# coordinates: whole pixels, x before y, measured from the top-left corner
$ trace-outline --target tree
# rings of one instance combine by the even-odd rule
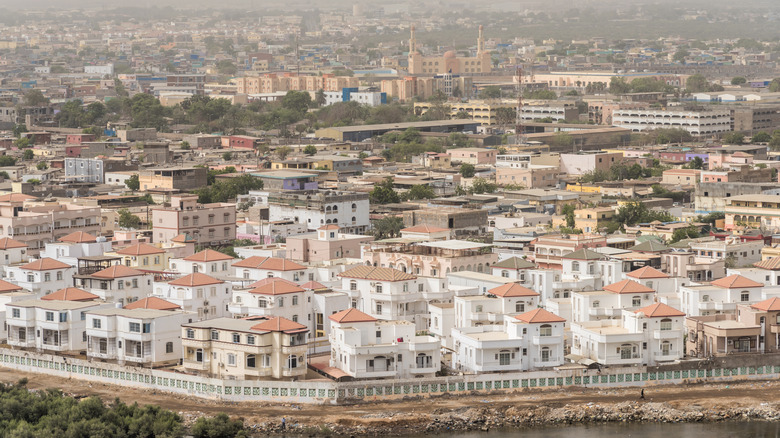
[[[472,178],[475,174],[475,166],[472,164],[468,163],[464,163],[460,165],[459,173],[465,178]]]
[[[779,92],[780,90],[780,78],[774,78],[770,83],[768,87],[770,92]]]
[[[119,223],[120,227],[130,229],[136,229],[140,228],[141,221],[139,217],[131,212],[127,209],[121,209],[118,211],[119,217]]]
[[[243,174],[236,177],[216,181],[212,184],[193,191],[198,197],[198,202],[202,204],[220,202],[226,202],[234,200],[240,195],[246,194],[252,190],[258,190],[263,188],[263,181],[249,174]]]
[[[571,147],[574,143],[574,138],[569,134],[565,132],[559,131],[553,137],[550,141],[550,146],[553,146],[557,148]]]
[[[226,60],[221,60],[217,62],[216,67],[219,74],[224,75],[235,75],[238,70],[234,63],[232,61],[225,59]]]
[[[498,86],[486,86],[479,93],[481,98],[488,99],[500,99],[502,96],[501,88]]]
[[[284,108],[300,114],[304,114],[312,104],[310,93],[303,91],[298,91],[290,90],[282,99],[282,107]]]
[[[678,229],[674,231],[670,239],[669,243],[675,243],[685,239],[691,238],[695,238],[699,237],[699,232],[697,227],[692,225],[685,228]]]
[[[383,181],[379,183],[373,188],[369,194],[371,204],[388,204],[401,202],[398,194],[393,187],[393,177],[386,177]]]
[[[576,208],[574,204],[567,204],[562,207],[561,213],[565,216],[566,222],[566,227],[573,229],[575,228],[575,210]]]
[[[231,420],[226,413],[221,413],[214,417],[210,418],[206,417],[199,417],[193,425],[191,431],[195,438],[245,438],[247,437],[242,420]]]
[[[403,220],[401,217],[393,216],[384,216],[384,217],[373,222],[373,234],[376,240],[396,237],[404,226]]]
[[[23,154],[23,159],[26,160],[30,160],[34,159],[34,153],[32,149],[26,149]]]
[[[139,176],[138,174],[134,174],[125,180],[125,184],[128,188],[129,189],[133,191],[138,191],[140,188]]]
[[[762,131],[760,131],[752,136],[751,141],[751,143],[767,143],[771,141],[772,137],[769,133]]]
[[[704,160],[700,157],[696,156],[685,166],[683,167],[686,167],[690,169],[703,169],[704,165]]]
[[[745,140],[745,134],[738,132],[729,132],[722,137],[723,142],[727,144],[738,145],[742,145]]]
[[[413,185],[408,192],[405,193],[405,199],[410,200],[431,199],[436,197],[434,190],[428,185],[418,184],[420,185]]]
[[[511,124],[515,122],[517,118],[517,111],[515,108],[505,107],[500,107],[496,109],[496,121],[499,126],[505,126]]]
[[[677,50],[672,59],[676,62],[684,63],[686,59],[690,54],[685,48],[679,48],[681,49]]]
[[[36,166],[37,170],[44,170],[48,169],[48,166],[46,162],[40,161]]]
[[[617,76],[613,76],[610,81],[608,91],[612,94],[625,94],[631,92],[631,87],[624,78]]]
[[[166,110],[160,103],[158,99],[149,94],[143,93],[138,93],[131,98],[129,104],[132,121],[131,125],[134,127],[153,127],[159,130],[164,130],[167,126],[165,119]]]
[[[326,97],[325,93],[323,89],[319,89],[315,94],[315,99],[314,103],[319,107],[324,106],[326,103]]]
[[[231,152],[227,151],[222,154],[222,157],[224,161],[228,161],[232,160],[233,157]]]
[[[275,152],[279,159],[281,160],[285,160],[288,155],[292,152],[292,150],[289,146],[285,145],[277,148]]]
[[[25,93],[23,101],[26,106],[41,106],[49,104],[49,99],[44,96],[40,89],[32,89]]]
[[[737,76],[738,77],[733,77],[731,80],[731,84],[734,85],[742,85],[746,83],[747,83],[747,79],[745,77]]]
[[[316,146],[312,145],[308,145],[303,149],[303,153],[306,155],[311,156],[316,154],[317,153],[317,149]]]
[[[688,78],[686,83],[686,87],[688,91],[693,93],[710,91],[710,84],[704,76],[700,74],[694,74]]]
[[[17,160],[16,158],[11,156],[3,155],[4,156],[0,156],[0,167],[5,167],[12,166],[16,164]]]
[[[483,178],[478,177],[473,179],[472,185],[469,191],[473,194],[477,194],[492,193],[497,190],[497,185]]]
[[[180,145],[180,148],[183,150],[190,150],[191,148],[191,146],[189,142],[187,141],[182,141]]]
[[[527,99],[550,100],[556,100],[558,97],[557,93],[551,90],[534,90],[526,95]]]

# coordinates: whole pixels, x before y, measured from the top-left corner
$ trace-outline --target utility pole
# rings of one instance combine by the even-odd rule
[[[522,68],[519,64],[516,69],[517,81],[517,89],[516,96],[517,94],[516,121],[515,127],[516,135],[516,140],[518,144],[522,144],[524,136],[523,133],[522,119],[523,101],[522,71]]]

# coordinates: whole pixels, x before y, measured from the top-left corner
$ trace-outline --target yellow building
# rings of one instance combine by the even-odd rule
[[[121,263],[126,266],[143,271],[163,271],[168,269],[168,262],[169,256],[165,250],[156,247],[145,243],[138,243],[116,251],[112,253],[106,253],[106,255],[122,257]]]
[[[504,123],[515,124],[516,102],[495,102],[471,101],[466,103],[460,102],[450,103],[446,104],[450,107],[450,113],[453,119],[463,117],[455,117],[460,113],[465,113],[470,114],[468,118],[479,122],[483,125],[497,125],[499,122],[497,114],[499,108],[508,108],[512,110],[513,117]],[[427,102],[415,102],[414,107],[415,115],[421,115],[428,111],[434,104]]]
[[[460,57],[453,51],[446,52],[441,56],[435,56],[423,57],[421,53],[417,51],[414,24],[411,27],[411,36],[409,42],[408,70],[410,74],[449,74],[476,73],[490,73],[492,70],[491,55],[484,50],[483,26],[479,25],[479,33],[477,45],[477,53],[475,57]]]
[[[611,207],[597,207],[593,208],[578,209],[574,211],[575,219],[575,228],[581,229],[585,233],[596,233],[609,224],[616,213]]]

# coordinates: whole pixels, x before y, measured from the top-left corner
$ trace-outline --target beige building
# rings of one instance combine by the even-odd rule
[[[282,91],[304,91],[315,92],[320,90],[327,91],[340,91],[344,88],[357,87],[361,84],[358,77],[340,76],[336,76],[332,74],[325,74],[321,76],[309,75],[296,75],[292,73],[280,75],[281,74],[271,74],[237,78],[233,80],[237,87],[237,93],[244,94],[257,94],[274,93]]]
[[[171,190],[190,190],[199,188],[207,185],[207,179],[208,169],[204,167],[181,167],[177,168],[164,168],[152,169],[139,172],[139,180],[140,190],[164,189]]]
[[[220,318],[194,323],[182,325],[183,366],[186,370],[211,377],[250,380],[299,378],[305,376],[307,369],[307,350],[306,335],[308,330],[304,325],[282,318],[255,317],[244,319]]]
[[[417,49],[415,31],[414,25],[412,25],[409,43],[408,70],[410,74],[457,74],[470,73],[475,74],[490,73],[492,69],[491,56],[489,52],[485,51],[484,42],[483,28],[480,24],[477,45],[477,51],[476,56],[458,56],[455,51],[449,51],[440,56],[423,56]]]
[[[556,187],[560,171],[558,166],[535,165],[528,162],[520,162],[518,167],[496,167],[496,183],[501,186],[512,185],[519,185],[525,188],[541,188]]]
[[[615,210],[609,207],[598,207],[594,208],[578,209],[574,211],[575,217],[575,228],[580,229],[585,233],[596,233],[600,232],[602,228],[607,226],[615,214]]]
[[[196,195],[180,195],[171,197],[171,206],[152,210],[153,236],[154,242],[167,242],[181,234],[192,236],[201,245],[210,245],[229,242],[236,239],[236,204],[225,203],[198,204]]]
[[[512,110],[512,116],[508,123],[514,125],[516,117],[516,110],[517,102],[511,102],[507,101],[501,102],[489,102],[472,100],[468,102],[448,102],[447,104],[450,108],[450,113],[453,119],[461,117],[455,117],[460,113],[467,113],[470,119],[480,122],[481,125],[496,125],[500,123],[497,114],[499,108],[507,108]],[[430,102],[414,102],[414,113],[420,115],[424,114],[435,104]]]
[[[400,102],[407,102],[412,100],[416,97],[420,99],[426,99],[440,91],[445,95],[449,97],[470,97],[472,94],[473,82],[472,77],[451,75],[448,74],[429,77],[424,77],[408,76],[397,79],[382,80],[380,86],[380,91],[386,93],[389,98],[398,100]]]

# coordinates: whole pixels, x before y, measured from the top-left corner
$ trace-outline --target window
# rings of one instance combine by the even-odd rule
[[[45,313],[45,317],[46,321],[54,321],[54,313],[52,312],[48,312],[48,311]]]
[[[297,314],[292,316],[292,321],[294,322],[298,322],[298,316]]]
[[[122,280],[118,280],[117,283],[117,289],[121,290],[124,289],[124,281]]]
[[[550,349],[547,347],[545,347],[541,349],[541,360],[542,362],[546,362],[550,361]]]
[[[67,313],[63,313],[65,312],[59,314],[59,322],[64,323],[62,322],[67,322]]]
[[[743,291],[742,293],[741,291],[740,299],[742,302],[746,302],[749,301],[750,297],[750,296],[749,292],[745,291]]]
[[[195,333],[193,329],[189,329],[189,327],[186,331],[186,338],[190,339],[194,339],[195,335]]]
[[[518,313],[524,312],[525,307],[525,303],[521,302],[517,302],[515,306],[515,312]]]
[[[151,323],[144,323],[142,332],[145,333],[151,333]]]
[[[382,305],[381,303],[377,303],[376,306],[376,313],[378,314],[382,314]]]
[[[375,292],[378,293],[382,293],[382,286],[381,284],[377,284],[375,287]]]
[[[668,318],[667,318],[660,320],[660,330],[669,331],[667,330],[672,330],[672,320]]]
[[[597,308],[600,307],[600,303],[597,299],[596,301],[593,301],[592,306],[593,308]]]
[[[246,356],[246,367],[249,368],[255,368],[256,366],[256,356],[251,354]]]
[[[552,336],[552,326],[548,324],[543,324],[545,325],[540,326],[539,330],[540,332],[540,336]]]
[[[639,307],[641,304],[641,297],[639,296],[636,296],[632,297],[632,306],[635,307]]]
[[[232,342],[235,343],[240,343],[240,334],[236,333],[233,333],[232,336]]]
[[[13,309],[12,310],[12,317],[15,318],[20,318],[20,309],[16,308],[15,308]]]
[[[51,281],[51,274],[47,272],[47,273],[44,274],[44,281],[49,282],[47,281]]]
[[[134,288],[138,288],[138,279],[133,279],[132,282],[132,287]]]
[[[252,335],[247,335],[247,344],[252,345],[256,344],[255,343],[255,337]]]
[[[174,348],[173,347],[173,342],[167,342],[165,348],[166,353],[171,354],[169,353],[173,353]]]
[[[227,356],[227,364],[230,366],[235,366],[236,364],[236,358],[235,354],[229,353]]]
[[[267,301],[263,299],[259,299],[258,302],[258,307],[261,308],[266,308],[267,306]]]
[[[355,281],[350,281],[350,290],[352,291],[356,291],[357,289],[357,282]]]
[[[502,270],[501,273],[501,277],[503,277],[508,278],[509,276],[509,272],[506,270]]]
[[[140,332],[141,328],[139,323],[135,322],[130,322],[129,325],[129,331],[132,332],[136,333]]]
[[[278,307],[284,307],[284,297],[280,297],[278,300]]]
[[[101,327],[101,320],[99,319],[93,318],[92,323],[92,327],[98,329],[102,328]]]
[[[287,368],[293,369],[298,367],[298,356],[292,355],[288,357],[287,364]]]
[[[56,279],[59,280],[63,280],[63,273],[60,271],[59,270],[56,274]]]
[[[580,266],[578,261],[577,263],[576,261],[572,263],[572,271],[578,271],[580,270]]]
[[[211,333],[211,340],[219,340],[219,332],[216,330],[212,330]]]
[[[298,305],[298,297],[297,295],[292,297],[292,304],[293,306]]]
[[[510,365],[511,353],[505,350],[502,350],[497,356],[496,354],[498,361],[499,359],[499,365]]]

